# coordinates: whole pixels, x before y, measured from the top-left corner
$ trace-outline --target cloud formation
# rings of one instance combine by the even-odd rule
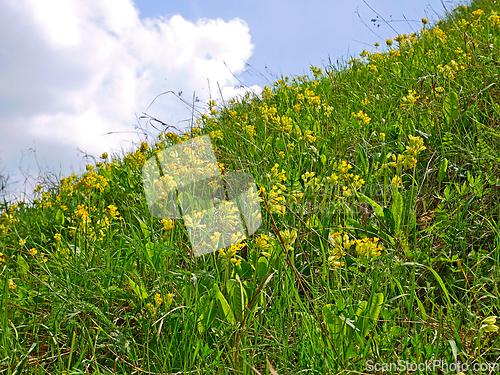
[[[0,3],[0,121],[0,162],[12,171],[19,162],[22,152],[35,147],[38,159],[50,166],[61,165],[66,171],[69,163],[78,163],[77,148],[98,156],[104,151],[129,147],[131,140],[137,141],[137,116],[144,112],[158,94],[171,90],[176,93],[182,91],[186,101],[191,102],[194,91],[201,104],[211,96],[218,97],[219,86],[225,95],[239,93],[234,87],[239,83],[232,73],[242,72],[253,51],[249,29],[244,20],[200,19],[193,23],[184,19],[181,15],[175,15],[168,19],[163,17],[140,19],[138,10],[131,0],[5,0]],[[148,110],[148,114],[179,127],[186,126],[178,121],[191,117],[190,110],[173,95],[159,97]]]

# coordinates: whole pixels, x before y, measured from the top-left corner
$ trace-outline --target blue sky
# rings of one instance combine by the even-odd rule
[[[16,192],[21,199],[22,183],[29,192],[40,174],[66,175],[80,172],[82,167],[104,152],[121,154],[156,131],[147,121],[138,119],[144,112],[178,128],[186,127],[191,116],[190,105],[193,95],[197,97],[196,110],[203,111],[209,98],[220,99],[220,92],[225,100],[248,90],[256,93],[282,75],[295,76],[307,73],[311,65],[321,66],[357,55],[364,49],[375,50],[374,43],[384,44],[385,39],[419,30],[422,16],[436,22],[445,12],[443,5],[450,10],[465,2],[432,0],[366,0],[308,0],[241,0],[237,1],[193,0],[2,0],[0,4],[0,151],[0,175],[10,176],[8,187]],[[169,91],[157,99],[150,105],[157,95]]]
[[[402,1],[398,0],[336,0],[330,1],[280,0],[242,0],[238,1],[204,0],[181,1],[135,0],[141,17],[170,17],[178,13],[191,22],[203,18],[230,20],[238,17],[248,24],[251,41],[254,46],[253,54],[247,62],[254,68],[238,76],[247,85],[255,83],[261,85],[266,81],[261,75],[272,81],[276,75],[299,75],[308,71],[309,66],[315,65],[320,67],[328,63],[329,56],[332,61],[351,55],[358,55],[364,48],[374,50],[373,44],[378,42],[384,46],[386,38],[392,38],[398,34],[409,33],[420,30],[422,17],[437,21],[445,12],[445,8],[451,10],[460,2],[455,1],[425,0]],[[378,22],[371,22],[372,18]]]

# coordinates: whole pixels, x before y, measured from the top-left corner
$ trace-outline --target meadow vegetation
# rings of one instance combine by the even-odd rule
[[[143,142],[136,151],[122,156],[105,154],[81,176],[72,175],[36,188],[37,199],[30,202],[9,202],[0,218],[0,333],[0,374],[223,374],[300,374],[368,373],[367,363],[426,363],[434,360],[455,363],[477,364],[484,365],[476,374],[490,374],[488,367],[500,362],[500,347],[496,317],[500,312],[498,283],[500,260],[500,103],[500,5],[495,1],[476,1],[468,6],[459,6],[434,26],[423,18],[420,32],[395,37],[376,53],[366,51],[343,66],[311,67],[311,76],[281,77],[258,96],[249,95],[223,103],[209,102],[209,112],[197,119],[187,134],[164,132],[152,143]],[[144,194],[141,170],[146,160],[166,148],[200,135],[210,135],[222,174],[242,170],[252,175],[257,183],[263,223],[256,233],[226,249],[194,258],[186,231],[187,220],[157,219],[150,214]],[[397,369],[385,373],[406,373]]]

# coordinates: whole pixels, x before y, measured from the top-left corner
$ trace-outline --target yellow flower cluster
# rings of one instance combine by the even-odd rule
[[[498,12],[492,12],[492,14],[488,17],[489,25],[493,28],[500,30],[500,16],[496,13]]]
[[[445,79],[455,80],[455,75],[459,68],[459,66],[456,62],[455,60],[451,60],[449,64],[445,65],[439,64],[437,67],[437,71],[439,75]]]
[[[274,118],[277,113],[277,108],[274,106],[273,106],[269,108],[267,104],[268,103],[263,103],[263,105],[259,107],[260,112],[261,110],[261,116],[260,114],[261,119],[267,122],[271,119],[275,120],[274,119]]]
[[[85,226],[90,223],[91,223],[91,219],[86,205],[78,205],[77,209],[72,217],[73,219],[77,219],[79,221]]]
[[[272,188],[268,193],[265,188],[266,187],[261,187],[259,191],[261,196],[260,201],[265,203],[266,207],[265,208],[267,212],[273,213],[277,213],[284,217],[286,210],[286,203],[285,205],[286,200],[282,190],[275,185],[274,184]]]
[[[432,32],[435,37],[441,42],[444,43],[446,40],[446,36],[445,32],[438,27],[435,27]]]
[[[278,183],[282,189],[286,189],[285,187],[280,184],[288,179],[286,177],[286,172],[283,168],[280,173],[279,169],[279,165],[277,162],[271,169],[270,173],[266,174],[271,183]]]
[[[9,230],[9,226],[14,223],[18,221],[19,220],[15,218],[13,210],[9,210],[8,212],[4,212],[0,217],[0,233],[7,234]]]
[[[254,243],[254,249],[257,253],[257,254],[269,257],[270,255],[268,252],[269,249],[273,247],[273,245],[268,241],[270,241],[270,237],[262,233],[259,237],[255,238]]]
[[[61,179],[59,189],[59,193],[60,195],[69,197],[73,195],[73,191],[75,186],[75,181],[79,180],[78,179],[78,178],[75,174],[71,174],[69,177],[63,178]]]
[[[305,98],[309,104],[314,105],[319,105],[321,102],[321,100],[319,96],[318,97],[314,91],[307,88],[304,91],[303,98]]]
[[[398,154],[397,156],[391,153],[388,154],[387,157],[392,159],[392,162],[387,163],[388,166],[395,167],[400,173],[401,168],[406,169],[410,169],[414,168],[417,162],[416,158],[420,152],[426,149],[424,145],[422,137],[414,137],[410,135],[409,138],[409,143],[406,147],[405,154]]]
[[[169,230],[174,228],[174,223],[172,219],[163,219],[162,218],[161,223],[163,227],[163,230]]]
[[[219,250],[220,255],[228,260],[232,260],[233,257],[236,262],[236,258],[234,258],[238,251],[242,249],[246,244],[242,242],[240,243],[231,245],[229,248],[224,249],[224,248]]]
[[[406,34],[401,34],[394,38],[395,41],[397,41],[400,47],[409,46],[410,46],[416,42],[417,41],[416,34],[417,33],[414,33],[410,35]]]
[[[154,298],[155,300],[155,305],[157,308],[161,305],[163,301],[160,294],[158,293],[156,293]]]
[[[479,9],[477,10],[472,12],[471,18],[474,20],[479,20],[479,19],[484,13],[485,12],[481,9]]]
[[[62,260],[66,261],[72,259],[72,258],[70,255],[71,253],[69,249],[67,248],[62,248],[58,250],[58,255]]]
[[[246,125],[244,129],[246,133],[251,137],[249,138],[253,138],[255,135],[256,134],[255,127],[251,125]]]
[[[290,117],[284,115],[282,116],[277,115],[274,121],[276,125],[278,130],[285,132],[288,135],[292,132],[293,128],[293,119]]]
[[[377,245],[379,238],[376,237],[372,238],[365,238],[361,240],[358,239],[354,240],[356,246],[356,250],[358,257],[365,257],[369,259],[376,256],[380,256],[383,249],[381,245]]]
[[[413,107],[413,106],[420,97],[421,96],[415,95],[417,94],[415,90],[408,90],[408,95],[403,97],[402,100],[401,106],[404,107],[409,107],[409,108]]]
[[[295,243],[297,236],[297,231],[294,227],[291,232],[289,229],[287,229],[279,232],[280,236],[287,251],[292,251],[293,249],[293,244]]]
[[[352,116],[361,121],[366,125],[370,122],[371,118],[361,110],[358,113],[352,112]]]
[[[271,98],[272,94],[272,92],[269,86],[267,85],[265,85],[261,93],[263,99],[267,101]]]
[[[146,142],[142,142],[140,148],[139,148],[134,152],[127,155],[123,158],[124,162],[132,168],[137,169],[138,169],[142,168],[147,159],[146,155],[144,153],[148,150],[149,146]]]
[[[305,172],[301,177],[304,182],[304,185],[306,190],[310,187],[315,191],[316,191],[321,187],[320,180],[319,178],[315,177],[315,172]]]
[[[315,66],[311,66],[310,69],[312,71],[315,78],[316,79],[318,79],[322,74],[322,69]]]
[[[89,169],[89,172],[85,173],[76,185],[78,187],[83,186],[87,190],[93,189],[98,190],[103,193],[109,185],[109,180],[102,175],[96,173],[93,169]]]
[[[120,214],[117,207],[113,205],[108,205],[106,209],[105,207],[104,213],[108,214],[113,220],[121,220],[122,218],[120,215]]]
[[[342,256],[346,256],[346,253],[354,242],[350,240],[348,234],[344,232],[342,233],[336,232],[334,233],[329,233],[328,241],[331,247],[330,254],[327,263],[329,268],[336,268],[344,266],[344,262],[340,260]]]
[[[210,135],[211,139],[216,140],[216,139],[223,140],[224,138],[223,133],[220,129],[218,130],[217,130],[210,132]]]

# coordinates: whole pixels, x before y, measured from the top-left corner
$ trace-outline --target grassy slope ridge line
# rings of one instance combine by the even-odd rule
[[[432,26],[424,18],[421,31],[387,40],[385,52],[365,52],[342,67],[311,68],[312,76],[282,77],[256,97],[249,94],[224,106],[210,101],[208,114],[197,119],[190,134],[161,133],[152,145],[144,142],[135,151],[124,156],[105,154],[81,176],[74,175],[36,187],[37,200],[7,204],[0,218],[0,286],[3,292],[0,307],[0,373],[5,374],[89,374],[140,373],[158,374],[357,373],[363,372],[404,373],[412,369],[405,365],[433,363],[432,372],[448,371],[450,364],[465,363],[476,374],[497,372],[500,352],[498,337],[500,244],[499,97],[500,5],[490,1],[477,1],[454,10],[443,20]],[[199,225],[195,217],[160,220],[150,215],[143,189],[142,168],[147,159],[171,146],[200,135],[210,135],[221,173],[244,171],[255,177],[262,214],[262,225],[254,235],[217,252],[194,258],[187,231]],[[220,206],[230,227],[235,218],[231,206]],[[215,244],[221,239],[216,233],[208,240]]]

